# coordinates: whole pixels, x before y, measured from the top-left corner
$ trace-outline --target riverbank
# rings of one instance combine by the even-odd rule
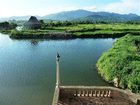
[[[68,26],[51,27],[47,27],[43,29],[34,30],[30,30],[24,29],[20,31],[14,30],[5,30],[0,32],[5,33],[6,33],[10,35],[11,38],[18,39],[51,39],[63,39],[80,38],[116,38],[121,37],[129,33],[129,34],[133,34],[135,35],[140,34],[140,25],[136,24],[129,24],[117,23],[115,24],[80,24]]]
[[[129,89],[133,92],[136,93],[140,93],[140,85],[139,87],[140,81],[140,45],[140,36],[132,35],[127,35],[119,39],[114,43],[113,47],[103,54],[98,61],[97,64],[98,71],[101,76],[107,81],[110,82],[115,83],[114,85],[124,89]]]

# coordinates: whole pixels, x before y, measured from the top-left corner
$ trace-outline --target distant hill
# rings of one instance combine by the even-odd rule
[[[47,19],[58,20],[62,21],[69,20],[74,20],[80,18],[89,16],[93,14],[91,11],[81,10],[77,10],[73,11],[70,11],[62,12],[54,14],[44,16],[43,18]]]
[[[83,21],[105,21],[114,22],[118,22],[119,20],[119,22],[134,21],[140,21],[140,16],[139,16],[135,14],[119,14],[115,13],[103,12],[94,12],[83,10],[78,10],[74,11],[62,12],[50,15],[45,16],[42,18],[49,19],[63,21],[68,20],[68,21],[72,20]]]
[[[39,19],[43,19],[62,21],[73,21],[71,20],[76,21],[89,21],[94,22],[99,21],[114,22],[120,22],[135,21],[140,21],[140,16],[139,16],[135,14],[119,14],[115,13],[103,12],[93,12],[85,10],[77,10],[73,11],[67,11],[54,14],[52,14],[40,17],[41,16],[35,16]],[[0,21],[11,20],[28,20],[30,16],[15,16],[17,17],[13,16],[15,17],[4,18],[0,18]]]
[[[135,21],[140,21],[140,16],[139,16],[135,14],[119,14],[115,13],[101,12],[93,12],[92,15],[85,17],[83,17],[75,20],[85,21],[89,21],[92,22],[96,21],[99,22],[97,21],[111,22],[120,22]]]

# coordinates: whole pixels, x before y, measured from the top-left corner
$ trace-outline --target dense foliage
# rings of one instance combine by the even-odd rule
[[[133,91],[133,92],[140,93],[140,36],[128,35],[125,36],[119,39],[114,43],[113,47],[103,54],[100,58],[97,63],[98,70],[101,75],[105,80],[113,82],[114,79],[117,78],[118,78],[118,83],[119,87],[124,88],[124,89],[127,88]]]
[[[13,29],[17,27],[17,24],[13,23],[5,22],[1,22],[0,25],[0,30],[6,30]]]

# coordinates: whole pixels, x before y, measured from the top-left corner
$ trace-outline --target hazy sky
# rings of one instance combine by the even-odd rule
[[[62,11],[66,11],[80,9],[84,9],[92,11],[104,11],[120,13],[135,13],[139,15],[140,15],[140,0],[0,0],[0,18],[3,17],[15,16],[32,15],[39,15],[41,16]]]

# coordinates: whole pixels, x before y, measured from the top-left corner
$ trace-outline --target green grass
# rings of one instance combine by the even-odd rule
[[[61,32],[63,36],[63,33],[67,33],[72,35],[72,37],[77,38],[75,37],[82,38],[87,38],[91,37],[96,38],[112,38],[121,37],[129,33],[132,34],[140,34],[140,25],[138,24],[129,24],[117,23],[115,24],[81,24],[66,26],[61,26],[55,27],[57,26],[49,27],[45,27],[44,29],[34,30],[30,30],[24,29],[20,32],[16,31],[17,32],[12,32],[11,30],[11,37],[15,37],[15,38],[20,36],[23,35],[22,39],[25,35],[25,39],[28,35],[31,39],[31,37],[36,35],[38,38],[39,34],[41,38],[41,35],[47,35],[51,33]],[[9,34],[9,31],[5,31],[7,30],[1,32]]]
[[[140,36],[128,35],[125,36],[119,39],[114,43],[113,47],[103,54],[100,58],[97,63],[98,70],[102,77],[107,81],[114,82],[112,81],[116,78],[118,78],[119,87],[123,88],[127,88],[133,91],[133,92],[140,93]]]
[[[113,29],[117,30],[121,29],[125,30],[126,29],[132,29],[136,30],[139,29],[140,31],[140,25],[136,24],[126,24],[118,23],[116,24],[80,24],[72,26],[62,27],[58,27],[58,29],[71,30],[79,30],[84,28],[85,29],[92,29],[90,30],[94,29],[109,30],[113,30]]]
[[[140,32],[140,25],[126,24],[122,24],[123,23],[119,24],[80,24],[72,26],[62,27],[53,27],[53,29],[57,29],[62,30],[68,32],[72,32],[73,34],[74,35],[80,37],[80,36],[83,37],[81,36],[87,37],[85,36],[89,37],[87,36],[100,37],[98,38],[103,37],[120,37],[125,35],[129,33],[134,34],[139,34]]]

